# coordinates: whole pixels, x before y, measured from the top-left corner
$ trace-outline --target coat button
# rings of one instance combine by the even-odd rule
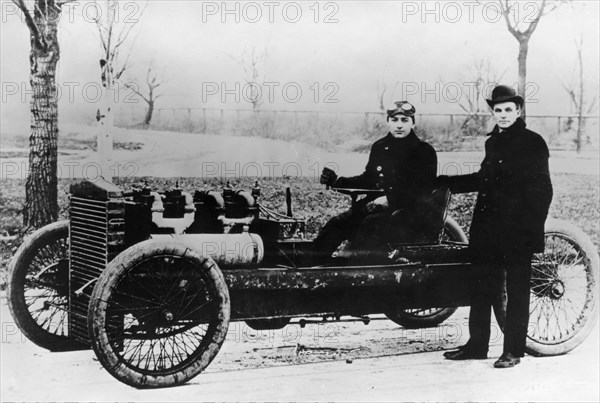
[[[382,177],[385,175],[382,173],[380,173],[379,176]]]
[[[387,146],[386,145],[385,150],[388,150],[390,148]]]
[[[381,171],[382,169],[382,167],[381,166],[377,166],[376,170],[377,168],[377,171]]]
[[[501,158],[498,162],[500,163],[498,164],[502,164],[503,162],[503,161]]]

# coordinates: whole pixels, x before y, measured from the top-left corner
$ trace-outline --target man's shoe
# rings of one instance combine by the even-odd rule
[[[497,368],[510,368],[515,366],[520,363],[520,358],[514,356],[510,353],[503,353],[499,359],[494,363],[494,367]]]
[[[480,359],[487,359],[487,353],[480,353],[474,352],[464,348],[458,348],[460,349],[445,352],[443,355],[446,359],[453,360],[459,360]]]

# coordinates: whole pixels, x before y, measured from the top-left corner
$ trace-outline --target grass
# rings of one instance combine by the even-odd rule
[[[260,204],[285,214],[285,189],[289,186],[292,193],[292,204],[294,215],[307,219],[307,236],[312,239],[328,219],[349,207],[350,202],[348,197],[325,189],[312,178],[283,178],[260,179],[261,191]],[[597,248],[600,244],[600,200],[597,176],[572,174],[554,174],[552,178],[554,189],[554,196],[549,216],[573,222],[590,236]],[[2,231],[0,242],[0,288],[5,289],[7,267],[12,256],[22,241],[23,236],[22,217],[21,211],[25,198],[25,180],[3,180],[0,189],[0,209],[2,213],[0,220]],[[461,226],[467,233],[471,220],[476,194],[460,194],[453,195],[449,208],[449,214],[458,221]],[[186,191],[209,189],[220,190],[225,184],[221,179],[177,178],[180,186]],[[155,178],[130,178],[121,180],[117,183],[125,189],[142,184],[145,179],[154,190],[165,190],[175,186],[175,179]],[[59,184],[59,193],[60,219],[68,218],[68,186],[78,180],[60,179]],[[231,185],[236,189],[250,189],[254,184],[255,178],[236,178],[231,180]]]

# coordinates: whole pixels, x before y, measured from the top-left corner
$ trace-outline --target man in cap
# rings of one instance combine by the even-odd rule
[[[409,211],[415,207],[419,198],[432,192],[437,171],[437,158],[435,150],[427,143],[419,139],[414,132],[415,120],[415,107],[404,100],[394,103],[387,111],[388,134],[373,144],[365,170],[361,175],[350,177],[339,177],[332,169],[324,168],[319,183],[338,188],[383,189],[386,195],[367,206],[361,205],[332,218],[323,228],[314,242],[315,250],[330,256],[343,240],[352,240],[360,229],[362,236],[398,210]]]
[[[470,340],[456,351],[445,352],[444,356],[451,360],[480,359],[487,358],[490,334],[491,306],[502,299],[504,284],[504,272],[506,276],[507,308],[504,329],[504,343],[502,356],[493,364],[497,368],[509,368],[518,364],[524,355],[528,325],[532,253],[542,252],[544,248],[544,226],[553,194],[549,170],[549,152],[543,137],[527,129],[521,115],[524,99],[508,86],[500,85],[493,89],[491,99],[486,100],[497,123],[485,144],[485,156],[479,171],[475,173],[450,177],[441,175],[436,182],[440,186],[449,186],[454,193],[478,191],[478,195],[470,230],[470,250],[473,264],[482,274],[473,286],[469,324]]]

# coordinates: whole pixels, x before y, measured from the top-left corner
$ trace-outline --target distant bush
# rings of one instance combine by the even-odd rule
[[[351,113],[305,111],[235,110],[218,110],[182,108],[180,109],[157,109],[154,119],[148,128],[155,129],[207,134],[259,137],[307,143],[331,151],[339,151],[349,140],[366,140],[371,141],[383,136],[388,132],[384,114],[375,112]],[[481,150],[485,136],[493,127],[493,121],[488,114],[474,116],[440,114],[442,115],[417,115],[417,134],[428,141],[439,151],[466,151]],[[575,150],[577,122],[571,117],[544,117],[528,116],[528,127],[544,136],[551,150]],[[599,149],[598,118],[584,118],[583,150],[591,151]],[[125,127],[137,127],[136,123],[143,119],[143,109],[130,109],[129,114],[122,114],[117,123]],[[359,147],[357,151],[369,152],[367,147]]]

